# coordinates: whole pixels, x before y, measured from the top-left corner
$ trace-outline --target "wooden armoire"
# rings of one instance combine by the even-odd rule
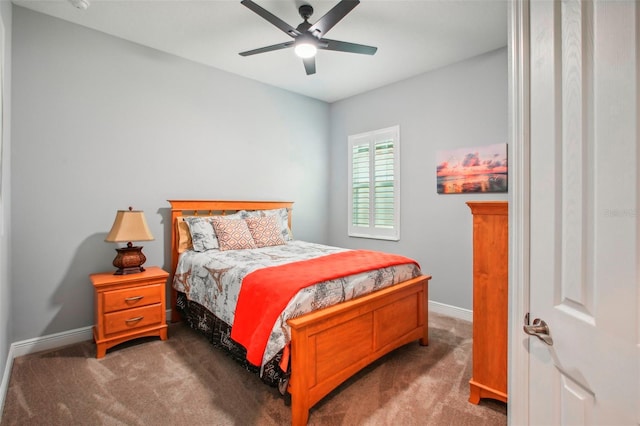
[[[473,216],[473,346],[472,377],[470,381],[470,394],[469,401],[474,404],[478,404],[481,398],[491,398],[507,403],[507,342],[508,320],[508,203],[504,201],[476,201],[467,203]]]

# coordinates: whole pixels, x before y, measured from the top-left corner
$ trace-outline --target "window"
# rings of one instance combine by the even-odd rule
[[[399,177],[400,173],[399,162],[400,157],[399,146],[399,127],[395,126],[385,129],[349,136],[348,140],[349,158],[349,217],[348,236],[392,240],[399,240]]]

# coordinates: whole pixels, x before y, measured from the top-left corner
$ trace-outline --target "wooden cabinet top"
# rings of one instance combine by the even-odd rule
[[[502,215],[508,215],[508,201],[470,201],[465,203],[470,207],[473,214],[479,214]]]
[[[122,275],[116,275],[112,272],[108,272],[92,274],[90,276],[91,281],[95,287],[117,284],[135,284],[140,281],[145,282],[145,281],[166,279],[170,274],[159,267],[152,266],[145,269],[145,271],[138,273]]]

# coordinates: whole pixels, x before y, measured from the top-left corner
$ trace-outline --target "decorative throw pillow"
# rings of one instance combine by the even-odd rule
[[[230,219],[219,217],[215,217],[213,220],[213,225],[218,241],[220,250],[223,251],[227,250],[250,249],[256,248],[256,245],[244,219]]]
[[[288,223],[288,212],[287,208],[281,208],[279,209],[275,209],[265,210],[261,211],[261,216],[266,217],[272,216],[276,217],[281,236],[284,241],[289,241],[293,240],[292,234],[289,228]]]
[[[219,246],[212,224],[215,217],[213,216],[191,216],[184,219],[188,224],[194,251],[202,252],[207,250],[219,248]]]
[[[177,222],[179,243],[178,252],[181,253],[187,250],[192,250],[201,252],[212,249],[219,249],[219,244],[213,226],[213,219],[218,216],[208,215],[210,216],[183,216],[178,218]],[[232,214],[221,216],[228,219],[236,219],[242,217],[242,212],[240,211]]]
[[[266,216],[264,217],[252,217],[245,219],[250,232],[257,247],[263,247],[280,245],[284,245],[285,242],[281,235],[281,231],[276,216]]]

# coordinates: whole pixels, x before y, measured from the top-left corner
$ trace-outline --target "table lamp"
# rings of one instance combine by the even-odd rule
[[[116,258],[113,260],[113,264],[117,269],[114,275],[122,275],[142,272],[145,270],[142,266],[147,259],[142,252],[142,246],[133,246],[132,241],[149,241],[154,239],[147,225],[143,211],[134,210],[130,206],[128,210],[118,210],[117,214],[111,229],[105,240],[106,242],[127,243],[127,247],[116,248],[117,254]]]

